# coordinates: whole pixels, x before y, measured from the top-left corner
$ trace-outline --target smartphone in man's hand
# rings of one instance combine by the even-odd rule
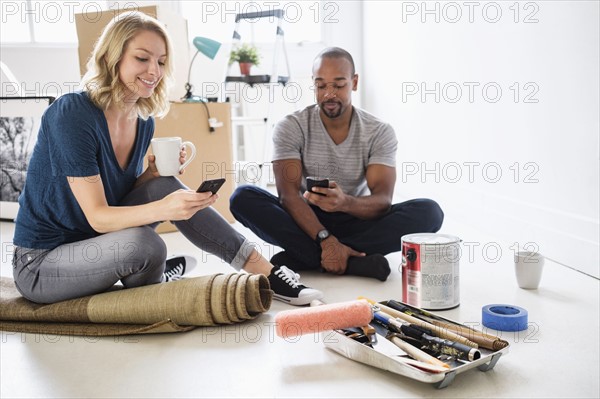
[[[320,195],[325,196],[325,194],[316,192],[312,190],[314,186],[315,187],[329,188],[329,180],[327,179],[317,179],[313,177],[308,177],[306,178],[307,186],[307,190],[313,193]]]
[[[227,180],[224,178],[218,178],[220,179],[207,180],[203,182],[197,190],[197,192],[201,193],[202,192],[212,192],[213,195],[217,193],[217,192],[224,183]]]

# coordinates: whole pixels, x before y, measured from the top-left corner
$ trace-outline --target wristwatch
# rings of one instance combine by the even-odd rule
[[[328,230],[324,229],[317,233],[316,239],[316,243],[320,245],[321,243],[321,242],[330,237],[330,233]]]

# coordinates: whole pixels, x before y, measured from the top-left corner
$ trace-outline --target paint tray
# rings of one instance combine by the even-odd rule
[[[323,342],[327,348],[349,359],[375,367],[419,381],[432,384],[436,388],[441,389],[451,384],[457,375],[475,368],[483,372],[490,370],[496,365],[502,355],[509,352],[509,343],[490,334],[485,334],[491,339],[497,338],[496,349],[489,349],[479,345],[480,358],[472,361],[462,360],[443,355],[439,356],[438,359],[449,365],[448,369],[428,370],[419,367],[419,363],[410,358],[406,353],[386,338],[388,332],[387,328],[374,321],[370,324],[376,329],[376,342],[367,343],[367,340],[360,341],[349,337],[341,330],[328,331],[322,333]],[[421,316],[449,330],[458,329],[473,339],[475,335],[480,335],[481,331],[464,325],[410,305],[397,301],[400,304],[409,309],[413,316]],[[384,301],[380,304],[387,305],[388,301]]]

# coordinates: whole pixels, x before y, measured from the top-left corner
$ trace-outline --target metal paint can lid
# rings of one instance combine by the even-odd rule
[[[404,243],[423,244],[441,244],[443,245],[457,243],[461,241],[458,237],[450,235],[433,233],[415,233],[402,236],[400,240]]]

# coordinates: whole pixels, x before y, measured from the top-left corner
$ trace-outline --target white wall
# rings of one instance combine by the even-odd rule
[[[550,1],[520,2],[518,17],[513,2],[471,2],[471,11],[464,2],[403,2],[369,1],[364,3],[364,44],[365,72],[363,82],[365,108],[391,123],[400,137],[397,193],[404,198],[431,197],[440,202],[448,217],[456,218],[496,237],[503,244],[534,242],[547,257],[599,277],[599,19],[599,2],[576,1],[570,2]],[[435,97],[435,82],[439,82],[439,103]],[[516,99],[514,81],[518,84],[520,97]],[[433,91],[421,97],[423,88]],[[437,6],[439,22],[434,19]],[[469,87],[475,88],[470,99]],[[499,98],[497,88],[503,90]],[[487,83],[487,92],[481,91]]]
[[[447,215],[492,234],[505,244],[535,242],[548,257],[598,276],[599,211],[598,88],[599,52],[598,3],[582,1],[569,2],[545,1],[519,3],[518,23],[514,23],[514,2],[427,2],[426,8],[433,11],[437,5],[440,16],[437,24],[434,14],[424,14],[423,2],[340,1],[335,23],[326,27],[324,44],[303,47],[288,44],[293,75],[307,89],[302,105],[312,102],[312,93],[308,92],[311,62],[317,51],[325,45],[336,45],[348,49],[355,57],[361,80],[355,102],[393,124],[400,139],[397,197],[430,197],[439,201]],[[22,82],[27,95],[40,91],[44,94],[70,90],[79,79],[77,47],[25,47],[1,46],[1,58]],[[194,69],[192,82],[220,81],[226,60],[223,53],[214,62],[198,57]],[[431,91],[440,82],[439,103],[432,92],[421,99],[421,84]],[[497,102],[491,102],[495,87],[500,87],[503,93]],[[497,6],[503,12],[498,22],[492,24]],[[518,82],[520,98],[514,102],[514,82]],[[454,103],[456,86],[461,88],[463,96]],[[474,86],[473,101],[469,99],[468,85]],[[482,87],[489,83],[488,97],[483,96]],[[492,183],[498,169],[502,174],[498,182]],[[524,23],[525,18],[538,19],[538,23]],[[463,17],[453,24],[458,9]],[[528,94],[538,103],[525,102]],[[171,9],[177,10],[177,2],[170,2]],[[472,7],[471,23],[467,3]]]

